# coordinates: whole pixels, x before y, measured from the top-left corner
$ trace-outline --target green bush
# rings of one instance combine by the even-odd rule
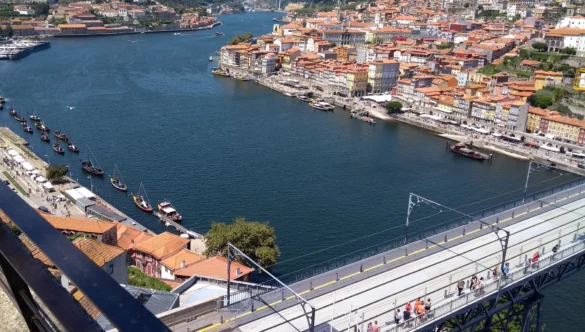
[[[145,274],[137,268],[130,266],[128,269],[128,276],[129,284],[133,286],[152,289],[169,292],[172,288],[160,280],[149,276]]]

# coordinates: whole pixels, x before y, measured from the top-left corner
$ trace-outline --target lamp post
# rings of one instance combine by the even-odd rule
[[[527,189],[530,177],[531,174],[536,171],[543,168],[552,168],[557,169],[556,167],[551,164],[547,165],[534,161],[531,160],[528,167],[526,179],[524,188],[523,197],[523,201],[522,201],[524,204],[526,197]],[[537,167],[533,167],[533,164],[537,165],[535,166]]]
[[[404,245],[407,241],[409,218],[413,208],[422,203],[430,205],[434,205],[446,210],[452,211],[464,216],[471,218],[471,221],[477,221],[482,224],[488,226],[493,231],[497,238],[502,248],[502,260],[500,266],[500,271],[503,271],[505,264],[508,247],[510,232],[500,227],[493,224],[490,224],[480,219],[476,219],[473,217],[465,213],[433,201],[420,196],[410,192],[408,207],[405,229]],[[500,283],[498,283],[498,293],[497,298],[499,298],[500,288]]]

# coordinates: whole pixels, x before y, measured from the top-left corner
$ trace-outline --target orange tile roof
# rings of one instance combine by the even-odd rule
[[[547,33],[546,32],[546,36],[552,36],[559,37],[568,35],[569,36],[574,36],[578,35],[585,34],[585,29],[575,28],[565,27],[567,28],[561,28],[552,30]]]
[[[84,24],[59,24],[58,27],[59,29],[63,28],[74,29],[82,29],[86,28],[86,25]]]
[[[179,276],[188,277],[196,275],[226,279],[227,273],[227,258],[216,256],[211,258],[200,261],[182,269],[175,271],[175,275]],[[254,271],[255,270],[236,262],[232,262],[231,267],[230,279],[233,280],[237,278],[240,278]],[[236,269],[240,268],[240,274],[236,276]]]
[[[126,250],[131,249],[135,246],[142,241],[152,238],[154,235],[144,232],[136,228],[126,225],[120,223],[116,223],[117,233],[117,245],[122,248]]]
[[[55,264],[41,251],[23,234],[19,235],[19,237],[23,243],[29,250],[34,258],[39,260],[42,263],[47,266],[55,266]]]
[[[528,112],[534,114],[541,116],[548,116],[550,112],[550,111],[536,107],[534,107],[530,106]]]
[[[174,271],[182,267],[180,266],[186,267],[194,263],[204,259],[204,257],[196,253],[186,249],[184,249],[176,253],[161,261],[162,264]]]
[[[168,232],[164,232],[154,237],[141,242],[133,249],[150,254],[158,259],[163,259],[177,252],[189,243],[189,240],[173,234]]]
[[[85,218],[79,218],[59,216],[44,213],[40,213],[42,217],[48,221],[54,228],[61,230],[67,230],[86,233],[102,234],[107,232],[113,228],[116,227],[114,223],[109,222],[100,220],[96,220]]]
[[[105,244],[99,242],[92,239],[84,238],[80,237],[71,242],[78,248],[95,263],[100,267],[111,261],[120,255],[125,254],[125,250],[118,247]]]

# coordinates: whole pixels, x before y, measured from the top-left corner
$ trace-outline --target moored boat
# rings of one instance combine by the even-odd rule
[[[231,77],[231,75],[223,71],[218,68],[214,68],[213,70],[212,68],[212,73],[217,76],[227,77]]]
[[[5,102],[5,97],[1,96],[0,97],[0,104],[4,104]]]
[[[453,152],[476,160],[491,160],[492,156],[491,154],[487,154],[471,149],[470,145],[462,142],[460,143],[454,144],[449,141],[446,146]]]
[[[38,121],[40,122],[35,122],[34,125],[37,129],[47,133],[50,132],[50,129],[43,124],[45,123]]]
[[[221,32],[216,32],[215,35],[218,36],[224,36],[225,34]]]
[[[39,116],[33,113],[34,114],[30,114],[29,117],[31,120],[35,121],[39,121],[42,119]]]
[[[313,100],[309,97],[309,96],[301,94],[297,95],[296,98],[300,100],[305,102],[309,102]]]
[[[68,142],[68,149],[73,152],[77,153],[79,152],[79,148],[74,144],[70,142]]]
[[[60,144],[56,142],[54,143],[53,144],[53,148],[56,153],[60,154],[64,154],[64,149],[59,145]]]
[[[15,116],[19,114],[18,113],[15,109],[11,107],[10,109],[9,107],[9,113],[11,116]]]
[[[15,114],[14,119],[22,123],[27,121],[24,117],[17,115],[16,116]]]
[[[68,141],[68,137],[63,133],[59,132],[61,131],[55,130],[53,133],[55,137],[64,141]]]
[[[136,195],[132,195],[134,201],[138,208],[139,208],[144,211],[149,213],[153,212],[153,209],[150,203],[149,203],[147,195],[142,183],[141,182],[140,187],[138,192]]]
[[[117,165],[115,165],[113,174],[110,178],[112,186],[113,186],[118,190],[123,191],[127,191],[127,185],[123,183],[122,177],[120,172],[117,167]]]
[[[319,101],[314,101],[309,103],[311,107],[312,107],[316,109],[324,111],[332,111],[334,110],[334,106],[328,103]]]
[[[46,132],[42,131],[44,132],[41,132],[40,140],[41,138],[41,140],[46,142],[50,142],[50,140],[49,136]]]
[[[23,130],[28,133],[33,133],[33,129],[28,125],[29,124],[23,123]]]
[[[161,219],[167,218],[173,221],[177,222],[182,220],[183,218],[182,217],[171,204],[168,200],[166,200],[158,204],[158,209]]]
[[[103,169],[98,167],[94,166],[90,160],[89,159],[87,160],[83,160],[82,163],[82,168],[89,173],[94,174],[92,175],[102,176],[105,174],[104,173]]]

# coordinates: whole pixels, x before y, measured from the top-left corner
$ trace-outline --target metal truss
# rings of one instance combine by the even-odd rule
[[[579,271],[585,266],[585,253],[582,253],[543,270],[534,272],[530,277],[518,283],[503,287],[500,292],[459,310],[453,311],[450,315],[436,321],[429,325],[422,327],[421,331],[440,331],[445,328],[452,332],[487,332],[496,327],[500,330],[506,332],[510,323],[519,323],[523,332],[534,331],[538,332],[542,331],[542,308],[544,297],[541,290],[566,278]]]

